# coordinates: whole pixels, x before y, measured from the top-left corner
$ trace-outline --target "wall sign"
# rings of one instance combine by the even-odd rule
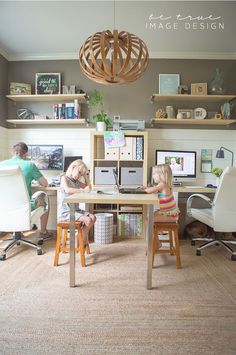
[[[59,73],[36,73],[35,82],[35,93],[38,94],[60,94],[61,92],[61,74]]]
[[[178,74],[159,74],[159,94],[178,94],[178,90],[180,83],[180,75]]]
[[[212,149],[201,149],[201,172],[206,173],[211,172],[212,168]]]

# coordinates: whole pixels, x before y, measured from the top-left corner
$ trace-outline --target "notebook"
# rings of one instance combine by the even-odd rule
[[[115,180],[116,185],[118,189],[119,193],[126,194],[146,194],[146,191],[143,190],[139,188],[121,188],[118,181],[118,177],[115,169],[113,169],[113,172]]]

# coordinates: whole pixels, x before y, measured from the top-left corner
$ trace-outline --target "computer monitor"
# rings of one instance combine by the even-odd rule
[[[64,171],[65,173],[71,163],[75,160],[80,159],[82,160],[84,158],[81,156],[65,156],[64,159]]]
[[[166,150],[156,150],[156,164],[169,164],[172,170],[173,176],[173,183],[178,184],[184,182],[190,182],[196,180],[196,151],[186,151]]]
[[[35,163],[39,170],[63,170],[63,145],[28,145],[28,157],[27,159],[31,160]]]

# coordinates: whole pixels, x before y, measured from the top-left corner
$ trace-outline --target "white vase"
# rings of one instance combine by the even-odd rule
[[[96,127],[97,127],[97,131],[106,131],[106,126],[105,122],[97,122]]]

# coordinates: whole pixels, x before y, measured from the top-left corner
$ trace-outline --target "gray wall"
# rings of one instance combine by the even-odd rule
[[[76,84],[88,94],[96,88],[104,92],[105,100],[105,109],[110,116],[119,115],[123,118],[144,119],[149,122],[155,115],[157,104],[151,105],[150,98],[153,93],[158,93],[158,73],[179,73],[181,78],[181,84],[185,84],[189,85],[192,83],[206,82],[210,83],[214,76],[215,72],[215,68],[220,68],[226,84],[228,94],[236,94],[236,60],[176,60],[152,59],[144,75],[140,79],[133,83],[119,86],[106,86],[97,84],[86,78],[82,73],[80,69],[79,62],[75,60],[55,61],[27,61],[9,62],[9,82],[12,81],[30,83],[33,89],[31,93],[34,93],[34,85],[35,73],[40,72],[60,72],[62,75],[62,84],[68,85],[72,84]],[[52,104],[40,103],[15,105],[10,102],[8,104],[9,109],[8,118],[14,118],[16,114],[16,108],[25,106],[38,113],[52,115]],[[219,105],[205,106],[199,101],[198,107],[204,107],[210,110],[217,110]],[[83,116],[91,116],[91,113],[85,104]],[[181,104],[182,108],[191,108],[193,107]],[[236,116],[234,109],[234,117]]]
[[[1,54],[0,56],[0,126],[6,126],[7,110],[7,101],[5,97],[5,96],[8,92],[8,62]]]

